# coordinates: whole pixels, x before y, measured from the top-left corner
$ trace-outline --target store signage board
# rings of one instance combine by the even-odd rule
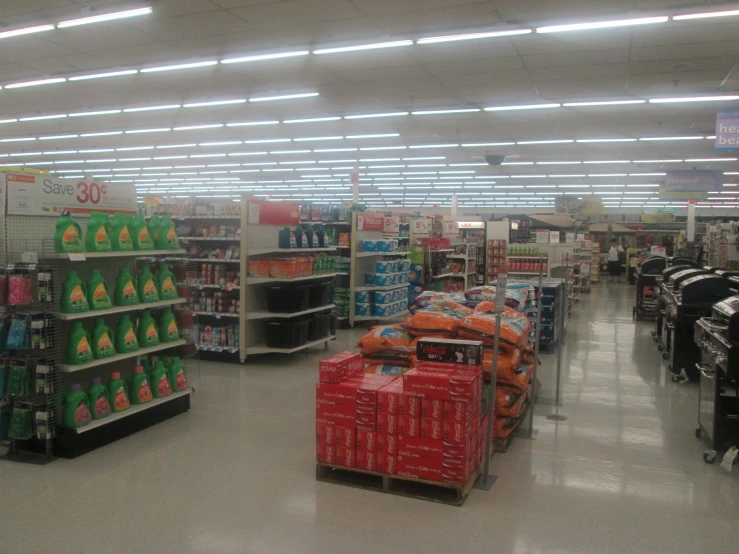
[[[111,214],[117,212],[131,214],[137,213],[136,191],[133,183],[120,183],[113,184],[87,180],[58,179],[48,175],[21,174],[9,173],[4,176],[7,188],[7,215],[47,216],[57,217],[66,209],[76,215],[86,215],[94,211]]]
[[[701,171],[681,170],[679,171],[667,171],[665,179],[665,192],[721,192],[723,185],[723,171]]]
[[[427,237],[431,235],[431,223],[429,219],[424,217],[419,218],[411,220],[411,234],[415,236]]]
[[[575,233],[573,232],[567,232],[566,235],[566,242],[569,243],[575,242]]]
[[[502,313],[505,309],[506,293],[508,274],[508,266],[505,264],[499,267],[498,274],[496,281],[496,290],[493,313]]]
[[[452,221],[445,221],[443,224],[443,231],[444,237],[459,237],[459,227],[458,222]]]
[[[550,235],[549,234],[549,230],[545,229],[537,229],[536,234],[536,243],[539,244],[548,244],[549,242]]]
[[[361,212],[357,214],[357,230],[362,231],[377,231],[381,232],[384,231],[384,216],[365,212]]]
[[[484,227],[484,222],[459,222],[458,225],[460,229],[483,229]]]
[[[717,113],[716,122],[715,150],[739,150],[739,111],[733,112],[721,112]]]
[[[583,233],[577,233],[576,240],[578,241],[582,241],[586,240],[585,238],[585,234]]]
[[[560,232],[558,231],[550,231],[549,236],[549,242],[553,244],[560,243]]]
[[[671,192],[667,191],[665,186],[663,183],[659,188],[659,198],[666,200],[704,200],[708,198],[708,192]]]
[[[662,246],[651,246],[650,249],[650,253],[654,256],[666,257],[667,255],[666,251],[666,247]]]
[[[298,225],[300,222],[300,205],[296,203],[280,202],[273,202],[254,199],[248,200],[248,223],[252,224],[275,225]]]
[[[384,228],[383,230],[384,234],[397,236],[399,233],[400,218],[395,216],[390,217],[386,216],[384,218]]]

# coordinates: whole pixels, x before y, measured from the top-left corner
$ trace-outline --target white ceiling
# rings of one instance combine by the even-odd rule
[[[635,138],[713,135],[717,110],[739,110],[739,101],[559,108],[525,111],[466,113],[234,127],[135,134],[124,131],[253,121],[295,119],[420,110],[479,108],[508,105],[736,94],[739,88],[737,16],[580,32],[526,35],[260,61],[0,90],[0,120],[48,115],[314,92],[320,96],[280,101],[0,123],[0,164],[26,163],[68,176],[89,173],[111,181],[135,180],[140,190],[205,195],[237,195],[244,190],[276,196],[350,199],[349,170],[359,169],[362,199],[386,201],[417,205],[421,202],[447,203],[452,190],[461,193],[461,203],[501,202],[549,205],[554,194],[618,192],[611,197],[659,203],[654,187],[591,187],[595,185],[657,184],[666,169],[717,169],[739,173],[737,161],[653,163],[642,160],[676,160],[739,157],[736,153],[715,151],[711,139],[523,145],[316,152],[321,149],[607,138]],[[574,22],[735,9],[735,4],[672,0],[553,1],[387,0],[153,0],[149,3],[54,0],[3,0],[0,4],[0,31],[151,4],[153,15],[0,40],[0,84],[273,53]],[[459,166],[451,164],[480,163],[485,152],[507,154],[509,162],[586,161],[621,161],[617,164]],[[286,138],[334,137],[398,133],[392,137],[208,146],[201,143]],[[2,140],[96,133],[122,131],[119,135],[10,142]],[[83,151],[193,143],[184,148],[97,152]],[[730,186],[720,198],[739,203]],[[288,150],[313,150],[305,153],[269,154]],[[439,160],[406,160],[415,157],[444,157]],[[223,154],[204,159],[200,154]]]

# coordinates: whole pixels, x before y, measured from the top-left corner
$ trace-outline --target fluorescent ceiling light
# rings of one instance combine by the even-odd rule
[[[289,142],[292,140],[288,138],[284,138],[286,139],[263,139],[244,141],[244,144],[252,144],[273,143],[280,143]]]
[[[59,83],[66,81],[66,78],[49,78],[51,79],[46,79],[30,81],[14,83],[8,85],[4,85],[4,89],[11,89],[28,87]]]
[[[231,123],[227,123],[226,126],[228,127],[251,126],[271,125],[275,125],[281,123],[277,120],[269,120],[267,121],[243,122]]]
[[[609,160],[603,161],[599,160],[591,161],[593,160],[589,160],[587,161],[583,161],[584,164],[611,164],[630,163],[630,161],[626,160]]]
[[[305,93],[286,95],[281,95],[264,97],[260,97],[250,98],[248,102],[258,102],[271,101],[304,98],[320,96],[318,92],[312,92],[310,93]]]
[[[578,143],[603,143],[624,142],[633,142],[638,139],[632,138],[616,138],[614,139],[579,139],[575,141]]]
[[[278,53],[247,56],[232,58],[221,60],[221,64],[244,63],[266,60],[286,58],[304,56],[309,54],[309,50],[301,50],[299,51],[295,51]]]
[[[400,136],[399,133],[388,133],[384,134],[378,134],[356,135],[349,135],[344,138],[348,139],[359,139],[382,138],[389,138],[396,137]]]
[[[54,29],[54,25],[48,24],[46,25],[41,25],[11,30],[9,31],[0,32],[0,39],[9,38],[17,36],[42,32]]]
[[[514,29],[516,30],[497,31],[478,33],[474,33],[431,37],[423,38],[416,41],[417,44],[430,44],[446,42],[491,38],[495,38],[519,35],[529,34],[533,31],[530,29]]]
[[[672,103],[695,102],[725,101],[739,100],[739,95],[725,95],[721,96],[704,96],[688,97],[666,98],[658,98],[650,99],[648,103]]]
[[[312,151],[310,150],[276,150],[274,151],[270,151],[269,154],[274,155],[294,154],[299,153],[309,153]]]
[[[321,153],[342,152],[356,151],[359,149],[355,148],[332,148],[330,149],[314,149],[313,152],[316,153]]]
[[[117,114],[123,111],[119,109],[113,110],[105,110],[89,112],[83,112],[73,113],[67,114],[71,117],[80,117],[93,116],[102,115]]]
[[[69,81],[78,81],[105,78],[137,74],[139,70],[124,70],[122,71],[117,71],[92,74],[87,75],[75,76],[68,78]]]
[[[288,124],[302,123],[317,122],[334,121],[341,120],[341,117],[335,116],[330,116],[328,117],[309,118],[303,119],[293,119],[283,120],[283,123]]]
[[[492,112],[497,111],[527,110],[537,109],[558,108],[562,105],[558,103],[547,103],[545,104],[539,104],[519,105],[505,106],[487,107],[483,110]]]
[[[414,149],[438,148],[452,148],[457,147],[460,145],[455,143],[449,144],[432,144],[416,145],[412,145],[407,148]]]
[[[620,105],[639,104],[643,104],[647,102],[646,100],[618,100],[614,101],[593,101],[577,102],[563,103],[563,107],[580,107],[597,106]]]
[[[565,165],[580,164],[584,162],[579,161],[545,161],[543,162],[536,162],[536,165]]]
[[[683,160],[681,159],[657,159],[653,160],[634,160],[633,164],[634,163],[672,163],[683,162]]]
[[[551,33],[564,32],[595,29],[612,28],[639,25],[662,23],[669,21],[669,16],[658,16],[656,17],[651,17],[627,19],[584,23],[580,23],[541,27],[536,29],[536,33]]]
[[[188,108],[202,107],[223,105],[240,104],[248,102],[246,99],[233,99],[231,100],[212,101],[184,104],[183,107]]]
[[[38,116],[22,118],[18,121],[25,122],[42,120],[53,119],[58,119],[65,118],[68,116],[65,114],[59,114],[55,115]]]
[[[352,115],[344,116],[344,119],[350,120],[357,119],[377,118],[392,117],[405,116],[410,114],[406,111],[402,111],[400,112],[394,112],[378,113],[370,114]]]
[[[239,144],[239,145],[243,143],[243,141],[218,141],[216,142],[207,142],[199,143],[198,146],[208,147],[209,146],[235,145]]]
[[[679,136],[677,137],[653,137],[639,138],[640,141],[666,141],[687,140],[694,140],[703,139],[703,136]]]
[[[4,120],[0,120],[0,124],[11,123],[16,122],[19,120],[17,119],[6,119]]]
[[[436,115],[443,114],[464,113],[479,112],[482,110],[478,108],[471,109],[459,109],[437,110],[433,110],[417,111],[411,112],[411,115]]]
[[[460,145],[463,147],[474,147],[495,146],[504,146],[515,145],[515,142],[498,142],[496,143],[464,143]]]
[[[739,16],[739,10],[732,10],[730,11],[706,12],[701,13],[681,14],[673,16],[673,20],[677,21],[684,20],[697,19],[719,17],[735,16]]]
[[[181,144],[163,145],[159,145],[155,147],[158,149],[168,149],[179,148],[194,147],[198,145],[195,143],[188,143],[186,144]]]
[[[548,140],[526,141],[518,141],[516,145],[528,145],[549,144],[572,143],[575,141],[574,140],[566,139],[559,139],[557,140]]]
[[[109,149],[97,149],[79,150],[78,153],[92,153],[111,152],[115,150],[116,149],[111,148]]]
[[[698,159],[686,159],[683,161],[688,162],[720,162],[737,161],[737,158],[700,158]]]
[[[154,132],[166,132],[171,131],[171,128],[155,128],[151,129],[145,129],[129,130],[124,133],[128,134],[151,133]]]
[[[337,47],[333,48],[317,49],[312,52],[317,55],[347,52],[380,49],[407,46],[413,46],[413,40],[398,40],[400,41],[395,41],[379,43],[375,43],[352,46]]]
[[[79,136],[76,134],[68,134],[64,135],[59,135],[49,136],[39,137],[39,140],[50,140],[65,139],[76,138]]]
[[[172,105],[165,105],[131,108],[122,110],[126,113],[139,112],[151,111],[160,110],[165,110],[181,108],[182,106],[178,104]]]
[[[143,73],[148,73],[169,71],[176,70],[195,68],[217,65],[215,64],[219,63],[215,60],[209,60],[211,61],[196,62],[192,63],[178,64],[172,65],[147,68],[140,70]]]
[[[308,137],[294,138],[293,141],[296,142],[304,142],[321,141],[325,141],[342,140],[345,138],[342,136],[322,136],[320,137]]]
[[[142,146],[138,147],[131,147],[117,148],[116,151],[134,151],[145,150],[154,149],[154,146]]]
[[[120,135],[123,134],[123,131],[112,131],[108,132],[100,132],[81,134],[80,137],[85,138],[91,137],[106,136]]]
[[[206,129],[219,128],[225,126],[222,124],[206,124],[202,125],[186,126],[180,127],[176,127],[172,130],[179,131],[198,130],[202,129]]]
[[[99,15],[71,20],[63,21],[57,24],[57,28],[65,28],[108,21],[145,15],[151,14],[153,8],[149,7],[129,10]]]

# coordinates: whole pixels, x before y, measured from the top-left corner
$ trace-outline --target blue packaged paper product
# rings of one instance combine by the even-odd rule
[[[390,242],[390,251],[395,252],[397,252],[399,247],[399,242],[398,238],[392,238]]]
[[[410,267],[411,265],[409,261],[401,261],[400,263],[399,261],[400,267],[400,271],[402,271],[406,272],[410,270]]]
[[[358,303],[372,303],[372,291],[361,291],[359,292],[355,292],[355,301]]]
[[[375,306],[375,315],[378,317],[386,317],[392,315],[392,310],[391,312],[392,304],[379,304]]]
[[[384,240],[378,240],[377,243],[377,252],[390,252],[390,241]]]
[[[411,265],[409,271],[409,282],[418,285],[422,285],[423,279],[423,265]]]
[[[394,291],[377,291],[375,294],[375,303],[382,304],[394,301]]]
[[[380,287],[392,286],[393,282],[392,275],[388,274],[377,274],[375,277],[375,286]]]
[[[390,261],[376,261],[376,274],[384,274],[391,273],[394,269],[394,262]]]
[[[373,240],[364,240],[363,243],[364,252],[377,252],[377,241]]]
[[[397,274],[399,278],[398,283],[399,284],[403,284],[408,283],[409,279],[409,276],[407,272],[402,272]]]
[[[365,286],[375,286],[376,282],[376,277],[374,273],[365,273]]]
[[[356,303],[356,316],[369,316],[373,315],[372,310],[372,303]]]
[[[397,301],[401,300],[402,296],[405,294],[403,289],[395,289],[392,293],[393,297],[393,301]]]

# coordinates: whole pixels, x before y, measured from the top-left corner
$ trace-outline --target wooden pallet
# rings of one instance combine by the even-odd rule
[[[503,438],[496,438],[494,442],[494,451],[504,453],[508,451],[513,440],[515,432],[526,418],[531,401],[527,400],[523,406],[517,423],[507,436]]]
[[[480,469],[476,470],[464,485],[452,483],[439,483],[356,469],[352,469],[330,464],[316,463],[316,477],[317,481],[342,485],[357,488],[423,500],[455,506],[462,506],[480,474]]]

